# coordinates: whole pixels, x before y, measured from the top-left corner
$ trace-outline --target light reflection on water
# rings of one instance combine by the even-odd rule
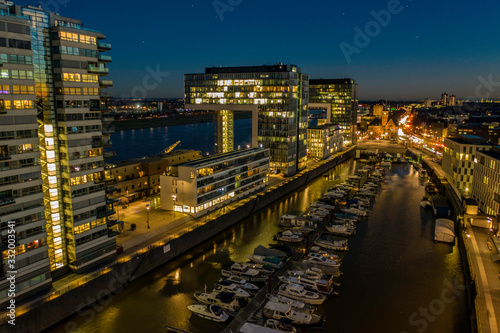
[[[330,299],[323,305],[323,311],[327,316],[323,332],[416,332],[417,327],[410,325],[408,319],[411,314],[440,295],[444,279],[463,281],[460,258],[457,249],[444,244],[436,244],[431,240],[434,224],[431,213],[420,208],[419,203],[424,193],[424,189],[412,167],[400,165],[393,167],[376,199],[374,207],[366,221],[359,223],[356,236],[349,240],[349,250],[340,269],[344,274],[341,278],[340,295]],[[283,213],[299,214],[304,212],[312,201],[316,201],[332,184],[340,182],[339,176],[344,179],[357,169],[355,162],[350,161],[313,181],[307,186],[253,215],[237,225],[178,259],[133,282],[122,292],[114,296],[110,304],[92,320],[87,317],[80,316],[70,319],[79,325],[79,332],[159,332],[165,331],[165,324],[196,333],[218,333],[226,326],[199,318],[189,312],[186,306],[195,302],[193,291],[211,289],[220,276],[221,263],[231,261],[247,261],[246,256],[253,253],[255,247],[272,243],[274,234],[279,230],[276,222]],[[445,311],[430,324],[426,332],[469,332],[464,294],[455,302],[447,305]],[[63,324],[51,330],[55,332],[64,332]]]

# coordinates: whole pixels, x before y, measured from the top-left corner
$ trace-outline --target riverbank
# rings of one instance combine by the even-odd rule
[[[313,168],[304,170],[296,175],[265,191],[256,193],[250,197],[242,200],[240,205],[229,211],[222,209],[221,215],[214,219],[206,221],[202,218],[193,221],[193,225],[188,226],[178,235],[169,236],[135,252],[131,255],[120,256],[118,260],[108,266],[105,272],[101,272],[91,280],[68,291],[60,294],[50,295],[42,302],[35,304],[25,313],[17,317],[15,328],[7,324],[3,317],[0,326],[1,332],[36,332],[47,329],[53,325],[75,314],[95,316],[109,301],[115,293],[122,291],[130,282],[164,264],[171,261],[196,246],[208,240],[244,219],[304,185],[339,164],[352,157],[355,151],[355,146],[346,151],[335,155],[329,159],[320,162]],[[73,322],[69,322],[66,326],[66,331],[74,330]]]
[[[116,131],[138,129],[183,125],[190,124],[213,122],[213,113],[206,113],[204,114],[198,114],[194,115],[190,114],[182,114],[170,115],[167,117],[138,119],[118,120],[113,122]],[[234,120],[251,118],[251,112],[236,112],[234,116]]]

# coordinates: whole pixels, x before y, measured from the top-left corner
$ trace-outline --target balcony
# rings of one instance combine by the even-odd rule
[[[111,44],[109,43],[100,42],[99,41],[98,46],[99,51],[111,50]]]
[[[110,62],[112,61],[112,57],[108,55],[105,55],[99,54],[98,59],[99,61],[104,62]]]
[[[103,92],[101,91],[100,97],[103,98],[112,98],[113,96],[113,94],[108,92]]]
[[[113,86],[113,81],[111,80],[101,80],[100,82],[100,86],[105,87],[109,87]]]
[[[105,210],[107,211],[102,211],[97,213],[97,218],[103,218],[108,216],[113,215],[116,213],[114,210]]]
[[[103,66],[96,66],[89,64],[88,71],[90,73],[107,74],[109,74],[109,69]]]
[[[94,148],[98,148],[103,147],[103,140],[101,139],[94,139],[96,140],[92,140],[92,147]]]
[[[106,203],[110,205],[118,202],[119,200],[120,199],[112,198],[106,198]]]
[[[104,147],[108,147],[112,146],[112,140],[109,138],[103,138],[102,142],[102,146]]]
[[[12,197],[2,197],[4,198],[0,198],[0,206],[2,206],[10,204],[15,203],[15,199]]]

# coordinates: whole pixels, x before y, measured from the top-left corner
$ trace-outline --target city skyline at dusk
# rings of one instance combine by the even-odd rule
[[[108,41],[112,44],[113,63],[110,78],[115,82],[112,91],[115,97],[183,97],[183,74],[203,71],[205,67],[262,65],[282,62],[296,64],[313,79],[352,77],[360,84],[359,100],[396,99],[439,99],[441,92],[455,94],[458,98],[497,99],[500,94],[496,82],[500,79],[495,70],[495,57],[498,47],[490,41],[489,32],[496,30],[494,14],[499,10],[500,4],[492,2],[482,6],[472,6],[464,1],[453,2],[409,1],[365,1],[335,4],[317,1],[306,3],[295,1],[268,3],[261,1],[228,0],[177,2],[171,1],[150,3],[145,7],[136,2],[124,1],[119,3],[74,0],[70,1],[18,1],[20,5],[40,5],[44,8],[83,20],[87,26],[106,32]]]

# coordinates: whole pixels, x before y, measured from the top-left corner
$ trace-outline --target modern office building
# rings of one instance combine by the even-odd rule
[[[444,149],[442,161],[442,166],[443,170],[447,175],[451,183],[463,194],[470,195],[472,188],[473,180],[475,177],[475,168],[477,157],[477,153],[481,151],[486,151],[490,150],[492,146],[485,143],[485,139],[475,136],[466,135],[456,138],[444,138]]]
[[[353,79],[345,78],[347,79],[311,79],[309,82],[309,107],[326,107],[327,111],[327,122],[332,123],[339,124],[344,134],[345,140],[349,142],[355,142],[356,138],[357,113],[358,105],[358,86]]]
[[[244,150],[238,150],[226,153],[218,154],[200,159],[168,167],[167,176],[160,176],[161,194],[161,208],[165,210],[172,210],[190,214],[196,217],[228,204],[260,189],[267,185],[269,177],[270,150],[262,148],[253,148]]]
[[[44,211],[44,192],[42,188],[42,168],[40,164],[40,157],[35,89],[36,83],[33,63],[32,38],[30,34],[30,22],[26,19],[9,13],[7,5],[0,2],[0,85],[0,150],[0,247],[2,254],[2,264],[0,272],[0,304],[4,304],[8,299],[8,292],[10,281],[6,279],[9,275],[6,271],[16,271],[16,299],[20,299],[31,293],[51,286],[51,273],[48,247],[48,241]],[[9,253],[16,256],[9,258]],[[8,260],[14,258],[14,262]]]
[[[338,124],[328,124],[319,124],[316,126],[310,126],[308,129],[308,157],[323,159],[329,157],[334,153],[342,150],[343,144],[343,133]]]
[[[252,111],[252,148],[261,147],[270,149],[270,168],[272,172],[279,172],[286,175],[291,175],[306,167],[307,161],[306,151],[307,147],[308,107],[308,100],[309,80],[308,75],[302,74],[300,68],[294,65],[277,64],[272,65],[237,67],[206,68],[205,73],[185,75],[185,109],[200,110],[215,110],[215,143],[214,152],[219,153],[225,153],[234,150],[234,119],[233,115],[235,111]]]
[[[448,105],[448,95],[447,93],[443,93],[441,96],[441,104],[444,105]]]
[[[472,183],[472,197],[478,202],[479,208],[483,213],[490,215],[499,216],[500,212],[500,147],[496,146],[489,151],[483,151],[477,152],[474,169],[474,180]]]
[[[109,233],[107,216],[113,213],[106,198],[103,148],[110,145],[109,133],[103,132],[102,112],[107,109],[108,94],[101,89],[112,85],[111,81],[102,79],[108,72],[107,64],[112,58],[101,53],[112,47],[100,41],[106,37],[98,31],[84,28],[81,21],[61,16],[38,7],[15,5],[11,2],[1,1],[0,10],[2,20],[0,45],[3,87],[5,110],[16,110],[5,114],[2,137],[20,139],[3,145],[5,152],[12,154],[5,161],[14,163],[19,170],[5,177],[11,177],[6,183],[12,185],[12,195],[21,193],[24,197],[5,203],[4,212],[15,211],[17,215],[2,217],[2,223],[8,219],[14,219],[21,224],[16,225],[20,246],[32,250],[26,252],[26,278],[15,287],[20,290],[30,292],[45,281],[69,270],[82,271],[116,255],[116,243],[113,233]],[[40,210],[39,198],[43,195],[44,210]],[[42,222],[34,222],[44,220],[44,226],[37,226]],[[32,143],[37,135],[37,143]],[[44,252],[35,248],[42,247]],[[33,200],[26,200],[33,195]]]

